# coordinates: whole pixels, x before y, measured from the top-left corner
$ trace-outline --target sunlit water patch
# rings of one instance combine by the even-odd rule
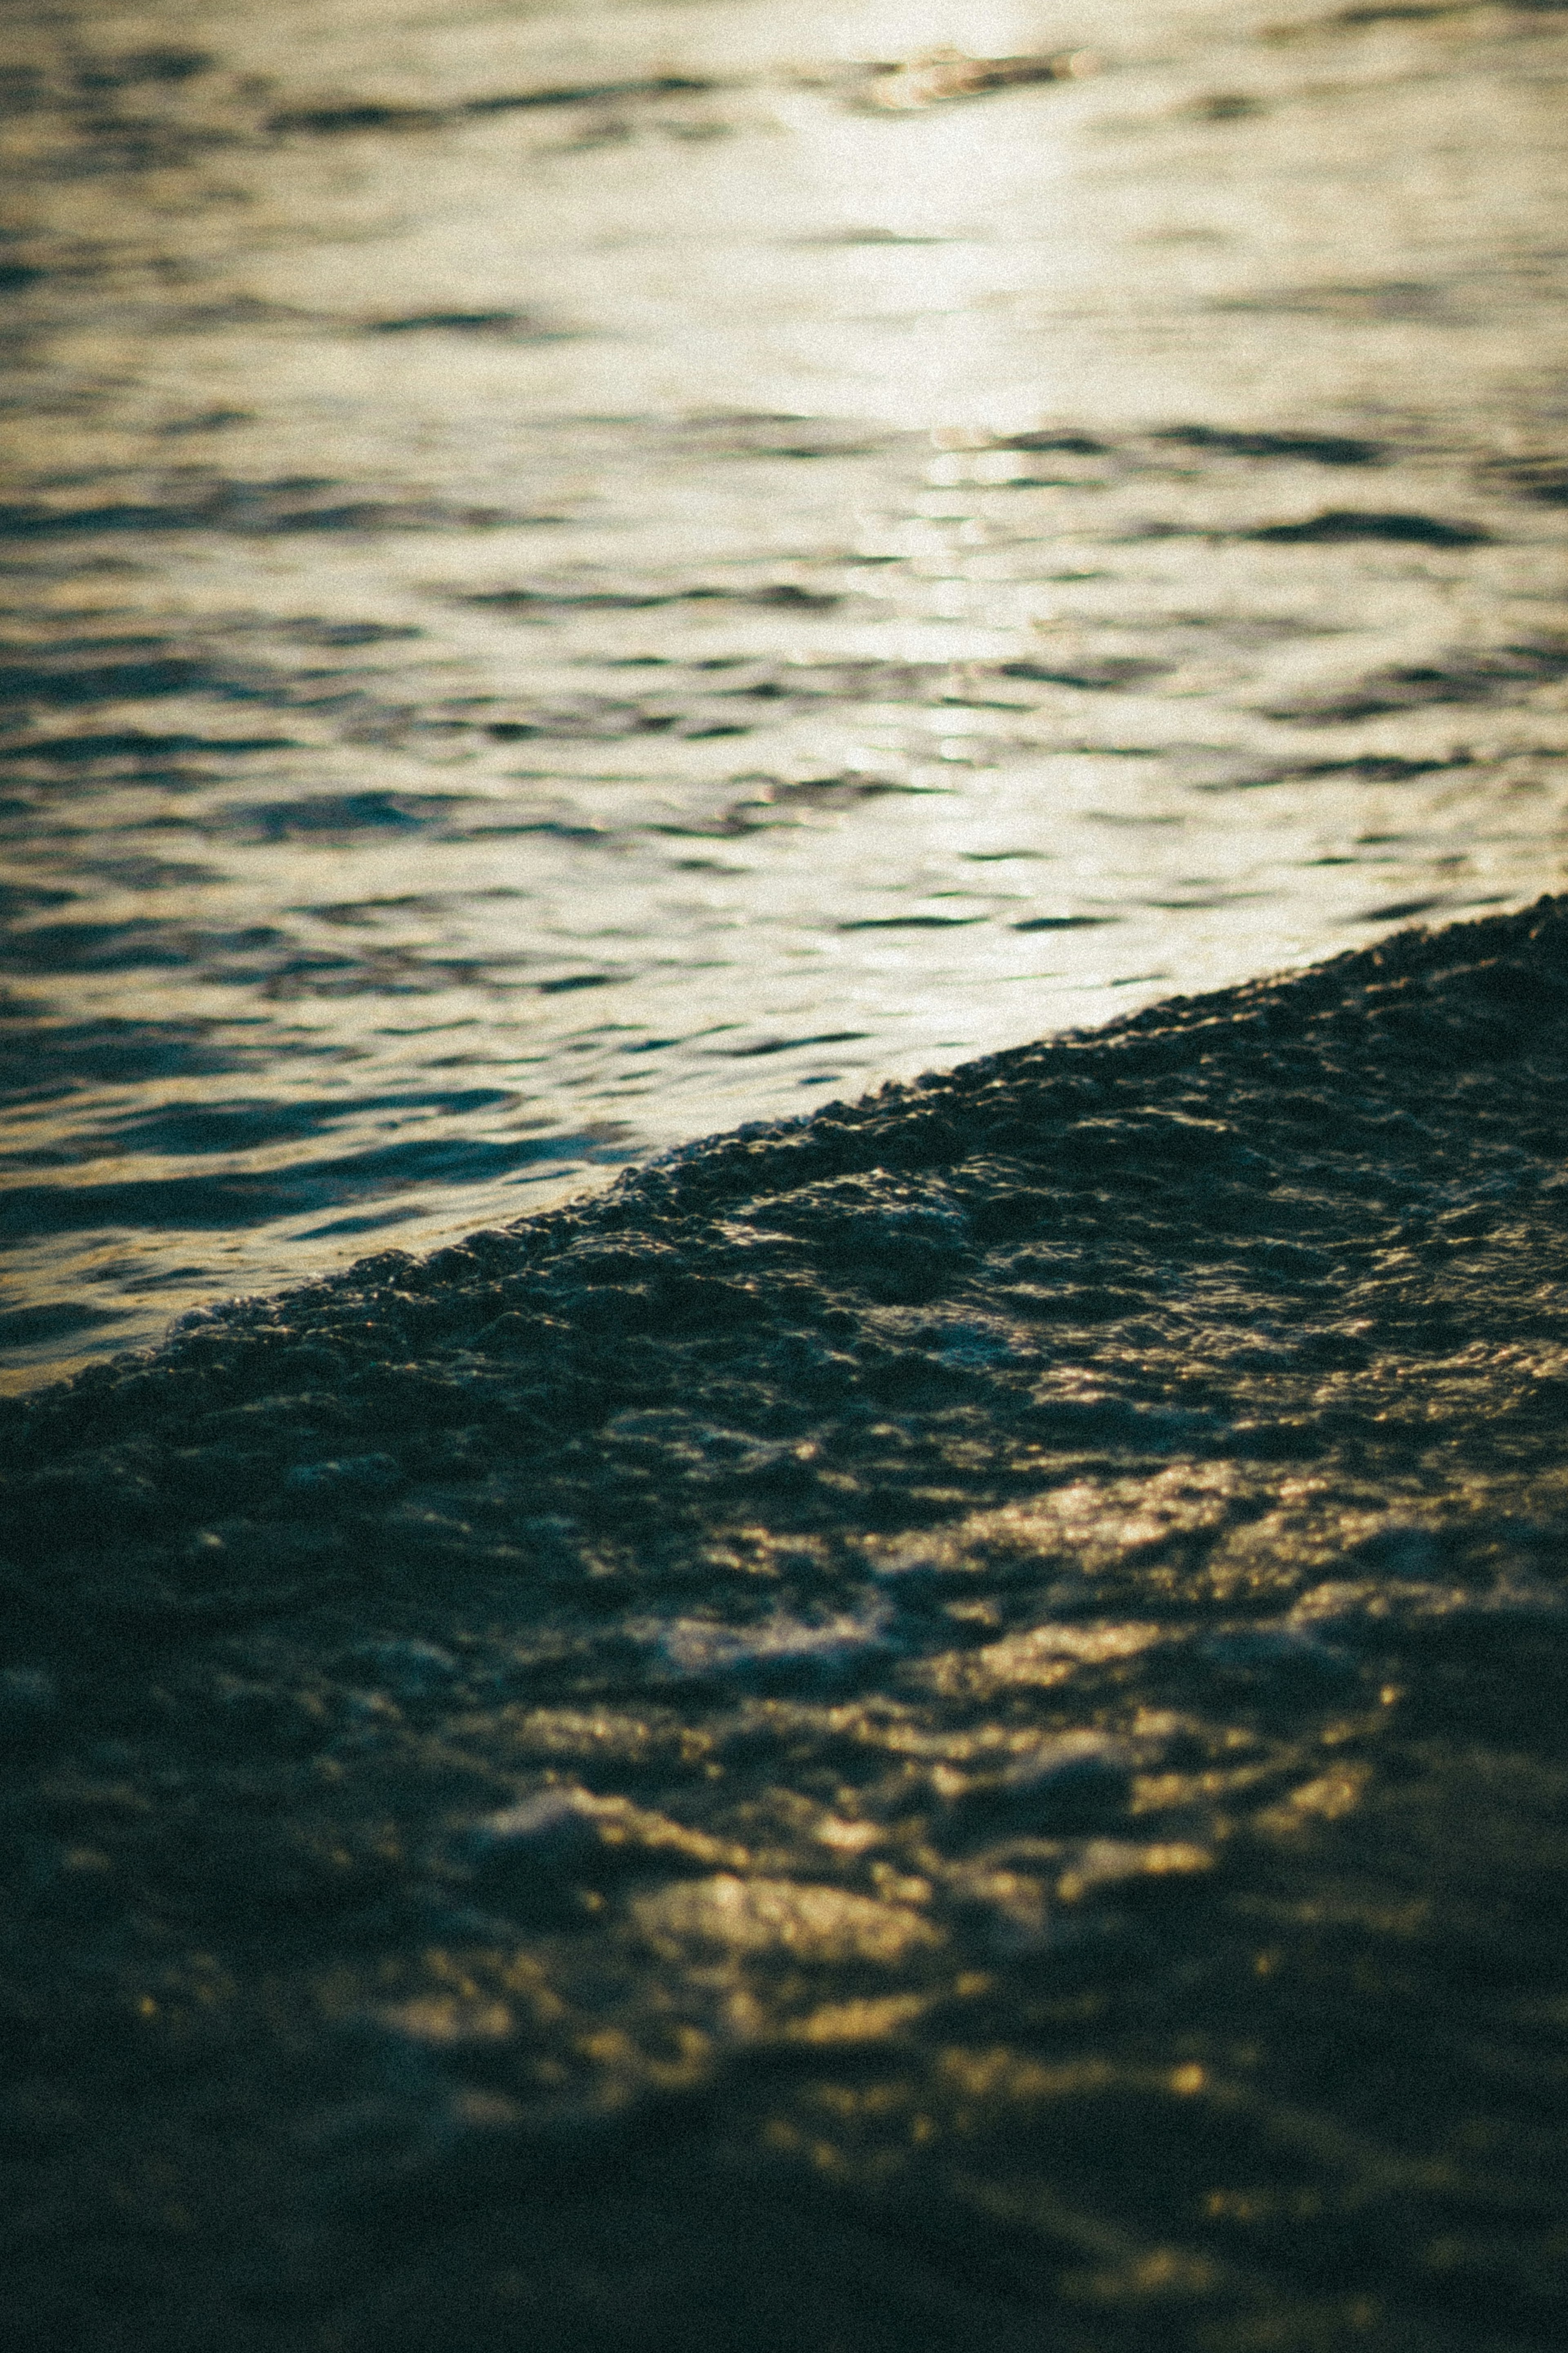
[[[956,34],[932,9],[511,14],[340,8],[6,11],[8,481],[0,517],[6,1270],[0,1348],[16,1383],[149,1335],[184,1306],[342,1261],[374,1234],[407,1245],[513,1219],[679,1139],[1350,944],[1403,919],[1517,903],[1561,874],[1567,630],[1562,603],[1561,26],[1552,11],[1230,14],[989,8],[961,29],[984,68],[928,57]]]

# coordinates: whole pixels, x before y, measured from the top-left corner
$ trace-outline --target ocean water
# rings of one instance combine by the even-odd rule
[[[1568,898],[1399,937],[1307,972],[1173,1002],[795,1121],[729,1133],[582,1201],[422,1257],[385,1248],[344,1272],[185,1318],[171,1338],[0,1409],[0,2340],[31,2353],[1561,2353],[1568,2299]]]
[[[1568,37],[1557,7],[893,6],[341,5],[5,5],[0,6],[5,479],[0,512],[0,846],[5,898],[3,1380],[19,1388],[153,1335],[176,1312],[546,1208],[682,1139],[1367,942],[1401,922],[1521,905],[1564,871],[1563,136]],[[990,81],[931,52],[1049,61]]]
[[[1568,899],[1560,897],[1568,727],[1562,184],[1568,27],[1561,6],[647,8],[0,5],[7,473],[0,502],[5,1082],[0,1580],[0,2338],[35,2353],[1558,2353],[1565,2336],[1568,1685]]]

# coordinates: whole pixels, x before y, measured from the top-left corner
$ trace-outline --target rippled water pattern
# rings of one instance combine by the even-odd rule
[[[1176,7],[769,9],[712,5],[551,13],[447,5],[4,7],[6,484],[0,518],[7,1306],[0,1334],[13,1386],[151,1335],[190,1303],[343,1261],[376,1238],[407,1245],[517,1217],[656,1148],[1189,988],[1358,944],[1406,916],[1511,905],[1562,881],[1564,788],[1563,12],[1408,6],[1249,16]],[[1049,58],[1037,77],[979,93],[951,66],[875,72],[955,40],[978,56]]]

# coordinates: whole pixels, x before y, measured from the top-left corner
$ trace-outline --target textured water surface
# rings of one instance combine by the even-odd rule
[[[1565,1964],[1568,905],[1563,899],[995,1058],[799,1123],[720,1139],[583,1203],[420,1259],[393,1250],[278,1299],[192,1315],[166,1346],[7,1406],[0,1421],[4,1899],[0,1904],[0,2309],[9,2344],[142,2353],[1550,2353],[1563,2344]]]
[[[1557,9],[1061,7],[532,10],[440,5],[7,5],[2,7],[6,485],[0,517],[0,857],[4,860],[5,1377],[15,1384],[153,1334],[179,1308],[345,1261],[369,1231],[421,1245],[576,1191],[658,1145],[1374,937],[1405,914],[1517,905],[1562,874],[1563,700],[1561,133],[1567,51]],[[919,62],[945,43],[1010,67]]]

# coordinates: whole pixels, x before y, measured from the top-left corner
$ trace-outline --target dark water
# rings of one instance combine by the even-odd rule
[[[1564,2341],[1568,2109],[1568,900],[1014,1052],[798,1124],[721,1139],[584,1205],[195,1320],[160,1355],[125,1357],[0,1412],[0,2330],[9,2346],[139,2353],[1556,2353]]]
[[[373,1235],[418,1246],[560,1198],[659,1145],[1373,937],[1405,914],[1517,905],[1563,872],[1563,23],[1555,8],[1006,8],[537,10],[447,5],[8,5],[0,8],[6,477],[0,511],[5,1288],[0,1345],[14,1386],[153,1335],[177,1310],[343,1262]],[[953,66],[872,72],[945,44],[1059,62],[985,95]]]
[[[1564,904],[1509,915],[1563,871],[1563,15],[1554,6],[1066,10],[206,6],[142,8],[0,6],[6,468],[0,513],[6,1380],[0,1442],[0,2336],[32,2353],[1558,2353],[1564,2328],[1564,1157],[1568,1144]],[[1480,910],[1489,917],[1264,984],[1249,977]],[[37,1388],[186,1312],[169,1345]],[[979,1052],[951,1077],[845,1102]]]

